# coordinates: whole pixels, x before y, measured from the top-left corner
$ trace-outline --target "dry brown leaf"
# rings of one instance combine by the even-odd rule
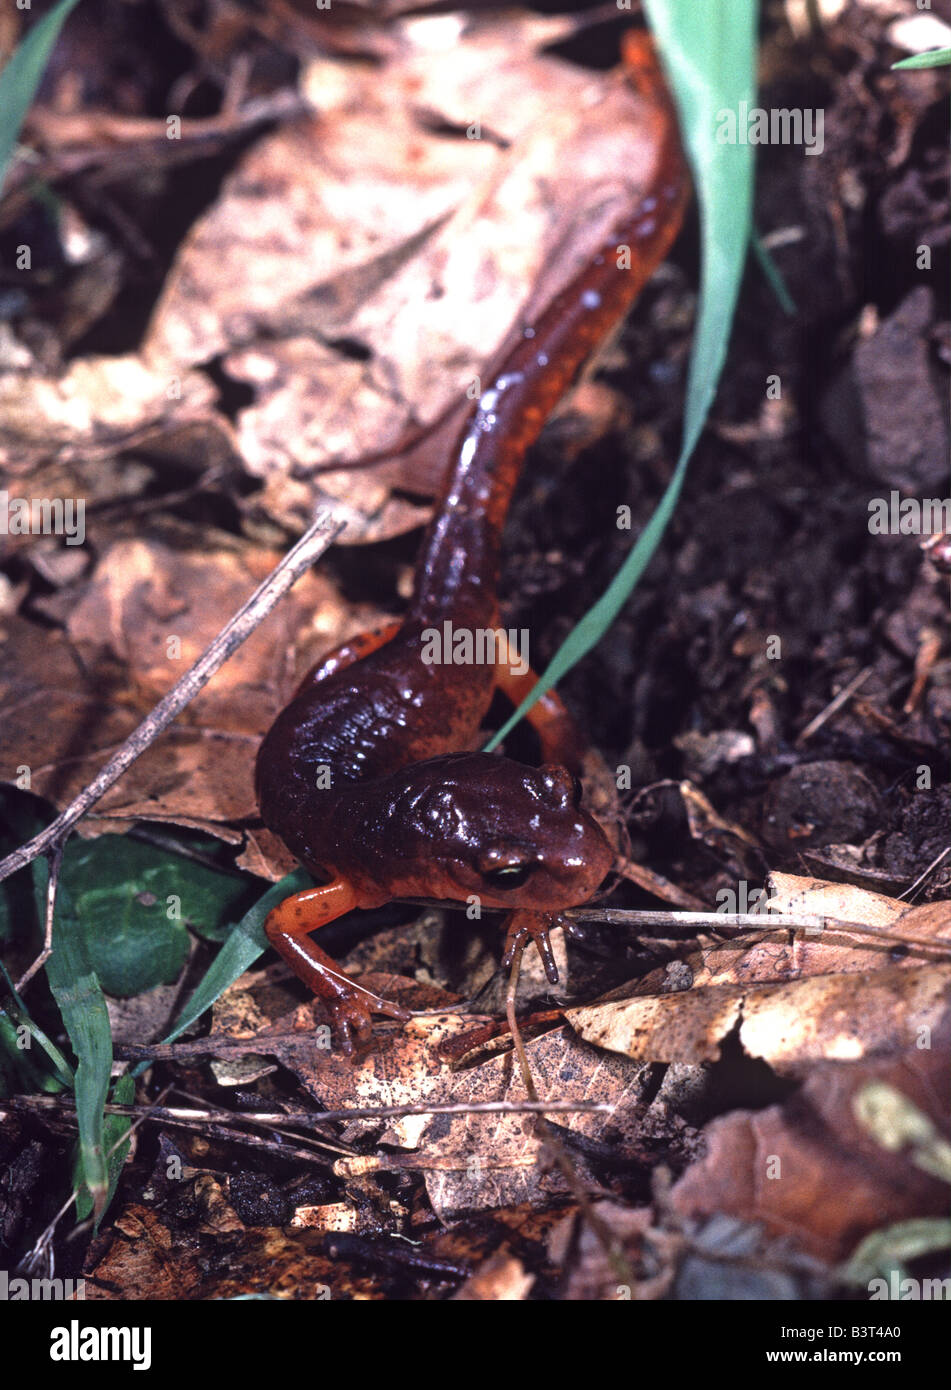
[[[453,1301],[524,1301],[535,1281],[534,1275],[528,1274],[521,1261],[503,1250],[490,1256],[453,1296]]]
[[[313,486],[291,476],[293,469],[376,452],[401,439],[416,422],[435,420],[467,398],[464,393],[510,335],[593,249],[620,206],[629,206],[653,160],[652,128],[639,99],[615,80],[527,52],[518,18],[467,31],[456,16],[400,23],[400,45],[382,70],[320,59],[308,68],[303,85],[319,116],[282,127],[256,144],[185,240],[153,318],[143,352],[155,370],[179,371],[225,354],[225,370],[255,389],[255,401],[239,413],[238,436],[248,468],[266,484],[254,505],[295,527],[313,508]],[[397,480],[431,492],[440,482],[446,452],[441,448],[357,480],[348,472],[322,476],[321,485],[372,520],[375,538],[418,521],[407,509],[386,511],[379,490]]]
[[[565,1217],[560,1229],[554,1231],[551,1244],[567,1246],[572,1239],[577,1241],[577,1253],[571,1265],[563,1296],[572,1301],[650,1301],[665,1297],[673,1284],[681,1242],[655,1227],[653,1213],[647,1208],[633,1210],[618,1203],[600,1201],[593,1206],[597,1216],[621,1249],[637,1280],[633,1285],[619,1283],[618,1271],[608,1259],[597,1233],[575,1212]]]
[[[672,1209],[689,1218],[721,1211],[762,1223],[774,1234],[793,1236],[807,1250],[827,1260],[843,1259],[867,1233],[904,1219],[942,1213],[947,1211],[947,1187],[914,1166],[906,1153],[889,1153],[877,1144],[855,1118],[853,1105],[859,1090],[874,1080],[892,1085],[927,1114],[947,1134],[947,1055],[951,1040],[946,993],[943,1027],[933,1035],[931,1050],[910,1048],[902,1058],[847,1064],[824,1064],[812,1069],[802,1089],[784,1103],[759,1112],[737,1111],[708,1125],[708,1153],[688,1170],[672,1191]]]
[[[123,447],[139,432],[208,415],[216,394],[210,381],[200,373],[153,369],[135,355],[76,359],[60,376],[51,376],[37,369],[0,373],[0,466],[33,468],[55,454],[62,461]]]
[[[294,1215],[289,1224],[292,1229],[301,1230],[305,1229],[326,1232],[343,1232],[354,1233],[363,1230],[375,1233],[378,1228],[378,1223],[375,1218],[371,1218],[357,1205],[351,1202],[345,1203],[341,1202],[314,1206],[303,1206],[296,1208]]]
[[[851,885],[774,872],[767,877],[768,910],[794,916],[828,917],[857,924],[854,932],[780,929],[769,932],[769,911],[763,914],[764,934],[750,944],[744,935],[728,942],[705,944],[698,956],[687,961],[693,973],[693,987],[729,983],[743,985],[772,981],[796,979],[813,975],[864,972],[888,966],[911,967],[922,964],[922,955],[913,951],[895,957],[900,941],[862,934],[862,925],[908,931],[917,936],[939,936],[943,934],[951,940],[951,906],[933,903],[923,917],[916,916],[925,909],[910,909],[903,901]]]
[[[259,1009],[275,1022],[253,1034],[254,1051],[278,1058],[325,1109],[525,1100],[525,1093],[509,1052],[462,1071],[453,1071],[441,1061],[438,1049],[446,1040],[471,1031],[483,1019],[450,1011],[417,1017],[397,1028],[379,1027],[373,1050],[353,1058],[315,1044],[315,1016],[321,1016],[318,1003],[293,1006],[293,997],[280,987],[259,983],[252,988]],[[355,1120],[347,1135],[375,1133],[378,1143],[404,1152],[392,1157],[341,1159],[336,1166],[337,1176],[350,1177],[407,1166],[422,1171],[432,1205],[443,1220],[464,1211],[543,1201],[561,1185],[539,1168],[540,1147],[534,1116],[523,1114],[414,1115],[377,1121]],[[605,1056],[581,1043],[563,1028],[527,1043],[531,1069],[540,1096],[582,1101],[610,1099],[619,1106],[616,1114],[558,1114],[557,1124],[634,1162],[642,1158],[636,1121],[643,1071],[621,1058]],[[411,1008],[439,1007],[439,992],[393,975],[360,974],[361,983]],[[216,1019],[212,1037],[247,1038],[247,1028],[220,1028]]]
[[[301,84],[315,111],[257,141],[185,240],[153,315],[140,355],[79,358],[55,374],[38,365],[28,346],[10,341],[11,370],[0,381],[0,460],[38,465],[51,455],[80,460],[148,438],[153,446],[185,427],[218,425],[265,488],[248,506],[249,522],[263,511],[293,529],[312,514],[316,487],[291,475],[294,468],[377,451],[405,436],[407,428],[468,405],[464,392],[519,326],[520,313],[533,314],[589,253],[618,208],[632,202],[653,157],[651,129],[640,100],[615,80],[530,51],[571,21],[513,16],[480,27],[448,15],[399,21],[388,37],[384,67],[320,58],[306,67]],[[356,481],[350,472],[328,476],[325,489],[353,514],[349,540],[377,540],[417,525],[422,511],[388,492],[395,481],[432,493],[441,481],[447,441],[440,434],[433,447]],[[214,413],[215,385],[199,368],[222,357],[228,374],[251,385],[256,399],[238,414],[237,435]]]
[[[951,965],[932,964],[910,968],[891,966],[867,974],[821,975],[772,986],[708,985],[679,993],[606,1002],[565,1010],[565,1017],[585,1040],[642,1061],[698,1063],[718,1059],[724,1039],[736,1029],[746,1054],[764,1059],[777,1070],[795,1070],[822,1059],[854,1060],[865,1056],[902,1054],[922,1029],[933,1034],[944,1016],[951,987]]]
[[[194,1242],[175,1238],[156,1213],[142,1204],[131,1204],[114,1220],[106,1253],[84,1272],[88,1279],[84,1293],[87,1299],[141,1299],[174,1300],[196,1297],[203,1275],[202,1261]]]
[[[792,915],[800,914],[820,915],[877,926],[888,926],[908,908],[908,904],[891,897],[847,884],[777,872],[771,872],[767,881],[770,910]]]
[[[280,1228],[267,1227],[244,1231],[219,1231],[212,1228],[196,1233],[170,1232],[149,1207],[133,1203],[115,1220],[105,1253],[86,1268],[85,1298],[101,1300],[128,1299],[142,1300],[225,1299],[258,1292],[286,1298],[313,1300],[354,1291],[341,1261],[312,1248],[308,1233],[285,1234]],[[366,1281],[361,1286],[365,1295],[371,1287]]]
[[[657,970],[638,982],[633,997],[607,1000],[564,1012],[567,1020],[589,1041],[641,1060],[693,1063],[717,1059],[725,1039],[736,1029],[747,1055],[760,1057],[778,1069],[794,1069],[812,1059],[857,1059],[872,1053],[901,1054],[920,1028],[934,1028],[951,978],[951,966],[910,945],[895,956],[903,929],[913,936],[947,939],[951,950],[951,903],[934,903],[910,909],[903,902],[847,885],[775,873],[768,878],[769,909],[796,916],[827,916],[855,924],[855,933],[841,934],[829,927],[820,933],[783,928],[769,929],[769,912],[763,912],[763,932],[726,941],[705,941],[684,962],[691,988],[675,992],[662,988],[666,972]],[[862,925],[893,928],[896,938],[861,937]]]
[[[0,778],[13,781],[29,767],[31,789],[61,806],[75,795],[164,693],[179,679],[277,562],[277,554],[230,538],[206,535],[206,550],[178,547],[156,539],[120,541],[109,547],[71,607],[67,636],[42,630],[18,617],[5,622],[6,659],[0,685],[0,712],[4,725]],[[257,815],[252,770],[260,738],[313,660],[356,630],[373,625],[381,615],[366,605],[355,610],[343,606],[327,578],[313,571],[305,575],[176,722],[140,758],[78,827],[83,835],[123,829],[134,819],[145,818],[201,828],[236,843],[243,837],[226,823]],[[255,861],[272,876],[279,876],[287,855],[268,856],[272,841],[260,839]]]

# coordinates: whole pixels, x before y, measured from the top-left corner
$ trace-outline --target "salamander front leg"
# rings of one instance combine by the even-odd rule
[[[372,1038],[371,1013],[380,1013],[405,1021],[412,1016],[408,1011],[372,992],[350,979],[333,959],[310,939],[311,933],[360,905],[353,890],[343,879],[328,885],[309,889],[289,897],[269,913],[263,926],[268,939],[294,972],[328,1007],[345,1052],[349,1055],[354,1051],[354,1036],[359,1043]]]
[[[503,967],[511,967],[516,952],[530,939],[534,941],[544,966],[547,979],[552,984],[558,983],[559,975],[550,941],[550,930],[561,923],[561,914],[554,912],[536,912],[528,910],[518,910],[511,913],[503,925],[507,931],[502,963]]]

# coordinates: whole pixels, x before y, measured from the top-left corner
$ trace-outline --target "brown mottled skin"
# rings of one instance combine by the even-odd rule
[[[580,744],[569,716],[555,696],[546,696],[529,715],[540,736],[544,766],[535,769],[495,755],[456,751],[472,746],[496,688],[518,702],[536,681],[531,672],[516,677],[504,659],[497,666],[422,662],[422,633],[449,620],[456,631],[498,627],[497,585],[502,525],[527,450],[586,359],[618,322],[668,251],[678,230],[689,191],[673,114],[649,42],[638,34],[625,55],[647,103],[656,156],[645,194],[615,233],[519,341],[464,426],[419,558],[412,601],[401,623],[350,642],[312,670],[265,737],[257,760],[257,785],[263,820],[325,885],[291,897],[269,915],[264,929],[277,950],[329,1007],[346,1049],[369,1034],[371,1011],[405,1019],[406,1011],[360,987],[309,938],[312,931],[355,907],[370,908],[404,896],[464,900],[474,895],[485,908],[510,908],[506,960],[529,936],[537,942],[551,980],[558,980],[547,932],[562,910],[589,900],[612,865],[612,849],[596,821],[580,807]],[[631,247],[630,269],[617,268],[617,247]]]

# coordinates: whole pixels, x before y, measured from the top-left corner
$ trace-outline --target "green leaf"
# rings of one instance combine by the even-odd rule
[[[10,1088],[24,1092],[35,1091],[54,1092],[74,1087],[74,1073],[62,1053],[34,1021],[20,998],[6,969],[0,961],[0,1051],[7,1050],[7,1072],[11,1069],[20,1073],[20,1084]],[[49,1064],[44,1067],[39,1064],[29,1043],[24,1047],[24,1038],[38,1042]],[[0,1077],[5,1069],[0,1057]]]
[[[45,1093],[58,1092],[65,1088],[63,1082],[55,1076],[52,1067],[42,1065],[32,1048],[23,1046],[24,1037],[29,1038],[32,1031],[12,1007],[8,1009],[0,1007],[0,1097],[15,1094]],[[66,1087],[72,1090],[72,1078],[67,1066],[67,1074],[71,1077]]]
[[[166,892],[175,874],[157,860],[154,850],[121,836],[104,836],[97,840],[77,843],[76,849],[65,856],[60,880],[73,902],[79,919],[79,929],[89,962],[106,992],[123,998],[139,994],[157,985],[175,982],[188,956],[188,934],[181,918],[168,918]]]
[[[313,879],[302,869],[297,869],[272,886],[235,927],[224,943],[164,1042],[171,1043],[219,998],[221,994],[254,963],[269,945],[263,929],[263,923],[271,909],[288,897],[311,885]]]
[[[931,68],[951,64],[951,48],[944,48],[921,53],[896,62],[891,65],[892,70],[906,70]]]
[[[733,0],[728,4],[684,4],[682,0],[643,0],[679,110],[684,143],[693,174],[701,220],[701,280],[697,322],[687,384],[683,440],[677,465],[659,505],[613,581],[564,641],[530,693],[485,748],[494,749],[541,695],[553,687],[602,637],[627,600],[657,548],[678,499],[689,460],[705,423],[723,366],[750,237],[754,148],[748,144],[721,144],[716,138],[723,110],[738,111],[740,101],[755,104],[754,60],[758,5],[755,0]]]
[[[97,1216],[105,1209],[109,1180],[105,1155],[104,1110],[113,1058],[111,1031],[106,1004],[99,982],[87,956],[79,924],[67,892],[59,888],[52,953],[44,968],[77,1060],[75,1076],[75,1097],[79,1138],[79,1182],[86,1185]],[[46,859],[35,860],[33,869],[36,903],[42,921],[44,916],[48,873]]]
[[[203,861],[221,851],[205,837],[181,837],[202,859],[129,836],[107,835],[93,841],[70,840],[64,852],[60,880],[75,905],[89,961],[106,993],[126,998],[177,978],[187,957],[189,929],[209,940],[223,941],[236,917],[244,912],[261,886],[250,875],[229,873],[227,861],[220,868]],[[28,840],[48,823],[49,815],[35,796],[0,786],[0,851],[4,852]],[[34,921],[31,877],[27,869],[0,884],[0,942]]]
[[[62,881],[75,905],[90,962],[105,992],[122,997],[134,996],[159,984],[175,982],[188,956],[188,926],[213,937],[248,895],[248,880],[223,874],[185,857],[126,836],[107,836],[89,842],[72,841],[63,859]]]
[[[0,73],[0,188],[1,192],[21,126],[34,97],[50,54],[65,20],[79,0],[61,0],[54,9],[32,27]]]

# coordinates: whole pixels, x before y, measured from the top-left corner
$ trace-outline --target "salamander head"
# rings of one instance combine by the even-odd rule
[[[418,860],[431,885],[421,895],[460,900],[475,894],[486,907],[555,911],[588,901],[610,869],[614,855],[602,829],[580,805],[581,785],[565,768],[550,765],[535,769],[501,757],[478,753],[438,757],[405,770],[408,781],[393,807],[402,822],[399,834],[408,859]]]

